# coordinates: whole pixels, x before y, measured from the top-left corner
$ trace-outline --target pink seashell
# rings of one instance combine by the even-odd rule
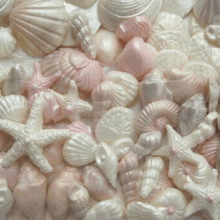
[[[147,17],[143,16],[137,16],[121,23],[116,31],[116,35],[121,39],[127,42],[133,38],[134,37],[139,37],[143,39],[145,41],[149,38],[151,29],[151,24]]]
[[[85,124],[81,121],[75,121],[77,122],[73,122],[67,126],[67,129],[72,133],[84,133],[92,137],[93,139],[93,136],[91,128]]]
[[[16,162],[11,165],[11,166],[4,168],[0,165],[0,175],[0,179],[5,179],[7,182],[7,184],[10,190],[13,190],[17,184],[18,180],[18,176],[20,171],[20,167],[18,163],[19,162]],[[1,152],[0,155],[0,164],[1,164],[2,159],[3,159],[6,154],[6,153]]]
[[[40,220],[45,219],[45,215],[46,195],[46,178],[39,170],[39,169],[34,166],[30,163],[28,162],[24,162],[21,167],[21,170],[18,179],[18,183],[14,189],[13,194],[17,205],[25,216],[30,219],[36,220]]]
[[[136,37],[135,37],[130,41],[129,41],[125,47],[122,52],[118,57],[116,61],[116,66],[118,70],[132,74],[137,80],[141,81],[145,75],[151,71],[154,67],[154,56],[149,50],[149,48],[142,38]]]
[[[116,192],[112,186],[110,185],[108,181],[102,173],[97,167],[93,166],[86,166],[83,171],[83,172],[82,176],[85,187],[87,188],[91,196],[95,199],[99,201],[110,199],[114,197],[116,193]]]

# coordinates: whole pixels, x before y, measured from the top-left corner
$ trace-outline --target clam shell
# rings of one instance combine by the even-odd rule
[[[151,22],[154,21],[157,16],[160,12],[162,5],[162,1],[160,0],[128,0],[124,1],[120,0],[100,0],[98,4],[98,16],[101,23],[106,29],[115,32],[119,25],[121,23],[133,17],[141,15],[146,15],[147,17]]]
[[[12,31],[10,29],[2,27],[0,27],[0,37],[1,41],[0,46],[0,58],[6,57],[11,54],[14,49],[15,49],[16,45],[16,40],[14,36],[12,35]]]
[[[5,119],[20,123],[25,123],[27,119],[29,111],[28,109],[28,105],[27,101],[25,97],[20,95],[10,95],[8,96],[7,96],[0,98],[0,117],[1,119]]]
[[[145,107],[139,114],[136,118],[135,123],[135,125],[137,133],[141,134],[157,130],[158,131],[162,131],[160,132],[165,133],[166,128],[166,124],[170,124],[174,127],[176,127],[177,126],[179,110],[180,110],[179,106],[174,103],[174,102],[167,100],[161,100],[150,103],[146,106]]]
[[[214,46],[220,47],[220,36],[219,38],[220,26],[218,25],[208,25],[210,26],[206,27],[204,34],[205,39],[210,43],[216,45]]]
[[[0,23],[1,27],[3,25],[8,25],[9,23],[9,15],[11,11],[13,8],[14,4],[14,0],[1,0],[0,5]]]
[[[24,1],[16,6],[10,14],[10,24],[16,37],[18,41],[19,46],[28,54],[32,56],[44,56],[52,52],[63,42],[67,29],[67,17],[63,1],[61,0],[52,1],[48,0],[34,0],[32,1]]]
[[[77,6],[81,8],[89,8],[93,6],[97,0],[66,0],[66,2]]]

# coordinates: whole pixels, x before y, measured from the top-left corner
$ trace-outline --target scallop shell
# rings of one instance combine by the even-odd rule
[[[32,56],[44,56],[52,52],[63,42],[65,35],[67,31],[67,16],[64,5],[64,2],[61,0],[52,1],[48,0],[34,0],[32,1],[25,1],[17,5],[10,14],[10,24],[16,37],[18,41],[19,46],[28,54]]]
[[[85,220],[98,220],[102,219],[109,220],[122,220],[123,212],[123,205],[122,201],[114,199],[110,200],[106,200],[98,203],[91,208],[87,213],[85,217]]]
[[[71,22],[72,34],[75,38],[77,42],[81,45],[81,47],[87,56],[91,59],[95,59],[96,57],[97,52],[95,43],[88,20],[87,16],[83,13],[77,12],[79,13],[74,14],[72,18],[71,17]]]
[[[75,121],[77,122],[73,122],[67,126],[67,129],[70,130],[71,133],[84,133],[91,136],[92,138],[93,136],[92,131],[90,127],[85,124],[81,121]]]
[[[81,8],[89,8],[93,6],[97,0],[66,0],[66,2],[77,6]]]
[[[172,100],[173,96],[171,92],[171,91],[168,90],[166,82],[164,77],[163,76],[162,72],[157,69],[152,71],[144,77],[143,81],[139,84],[140,97],[142,105],[143,106],[145,106],[150,103],[158,100],[169,99],[167,100]]]
[[[178,114],[180,109],[178,105],[177,106],[174,102],[167,100],[160,100],[151,103],[146,106],[145,107],[139,114],[136,118],[135,123],[136,131],[140,134],[141,134],[157,130],[158,131],[162,131],[160,132],[165,133],[166,128],[166,124],[170,124],[174,127],[178,126],[177,125],[178,119]]]
[[[96,150],[95,155],[96,164],[99,168],[104,174],[114,188],[116,188],[116,184],[118,168],[118,160],[116,155],[112,149],[106,144],[102,142],[102,143],[99,144]]]
[[[9,75],[5,82],[3,86],[3,94],[6,95],[17,94],[21,94],[23,93],[23,89],[25,85],[26,81],[27,80],[25,71],[23,66],[19,64],[17,64],[11,68],[9,74]]]
[[[28,105],[27,101],[25,97],[20,95],[10,95],[8,96],[7,96],[0,98],[0,117],[1,119],[5,119],[20,123],[25,123],[27,119],[29,111],[28,109]]]
[[[209,113],[213,111],[217,111],[216,110],[218,104],[218,101],[220,93],[219,85],[217,81],[208,80],[208,92],[207,96],[208,102],[208,109]]]
[[[182,137],[190,134],[202,121],[205,117],[207,113],[207,110],[205,98],[202,94],[196,94],[187,100],[181,107],[178,119],[178,131]]]
[[[159,14],[162,7],[162,1],[160,0],[128,0],[124,1],[120,0],[100,0],[98,4],[98,16],[101,23],[106,29],[115,32],[119,25],[121,23],[133,17],[141,15],[146,15],[148,19],[152,22],[154,21],[158,14]]]
[[[220,47],[220,39],[219,35],[220,31],[220,26],[218,25],[208,25],[210,26],[206,27],[204,34],[205,39],[210,43],[214,44],[215,46]]]
[[[1,0],[0,5],[0,24],[1,26],[6,24],[7,26],[9,23],[9,15],[10,13],[13,8],[14,4],[14,0]]]
[[[5,220],[7,215],[10,211],[12,207],[14,201],[12,192],[10,190],[7,185],[7,181],[4,179],[0,179],[0,200],[1,202],[0,207],[1,219],[4,220]]]
[[[95,152],[97,148],[97,145],[95,141],[92,137],[83,133],[75,133],[75,134],[71,136],[71,138],[64,143],[63,150],[63,155],[66,162],[71,165],[76,166],[82,166],[92,162],[95,160]]]
[[[10,29],[2,27],[0,27],[0,37],[1,41],[0,48],[0,58],[6,57],[11,54],[14,49],[15,49],[16,45],[16,40],[14,36],[12,35],[12,31]]]
[[[82,177],[85,187],[86,187],[90,194],[93,198],[99,201],[104,200],[111,199],[116,195],[116,191],[110,184],[106,178],[101,171],[97,167],[93,166],[86,166],[83,170]]]
[[[204,0],[200,0],[195,3],[193,7],[193,13],[196,19],[200,25],[204,28],[208,25],[211,24],[218,24],[220,20],[219,18],[220,12],[220,4],[218,0],[210,0],[208,1]]]

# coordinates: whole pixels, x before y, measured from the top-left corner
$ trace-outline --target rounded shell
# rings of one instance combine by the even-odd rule
[[[67,17],[63,1],[61,0],[52,1],[48,0],[34,0],[30,1],[24,1],[16,6],[13,10],[10,15],[10,24],[16,37],[18,41],[19,46],[27,53],[32,56],[37,56],[41,57],[52,52],[63,42],[65,35],[67,31]]]

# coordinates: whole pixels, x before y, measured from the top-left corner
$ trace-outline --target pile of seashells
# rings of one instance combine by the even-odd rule
[[[219,114],[220,78],[220,0],[65,0],[0,0],[0,176],[0,220],[7,220],[171,220],[218,220],[220,216],[220,118]],[[26,63],[33,66],[33,71],[27,68]]]

